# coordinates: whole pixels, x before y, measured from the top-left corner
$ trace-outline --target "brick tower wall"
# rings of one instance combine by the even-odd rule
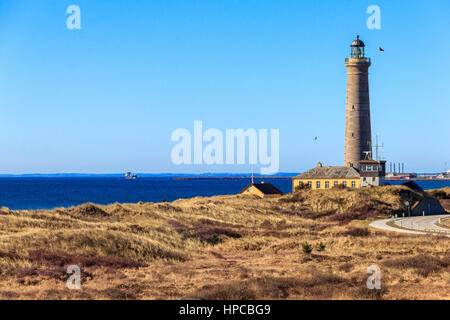
[[[348,72],[347,87],[346,120],[345,147],[344,161],[346,166],[351,165],[358,169],[360,168],[360,160],[365,160],[365,151],[372,151],[371,146],[371,131],[370,108],[369,89],[368,70],[371,64],[369,58],[348,58],[345,63]]]

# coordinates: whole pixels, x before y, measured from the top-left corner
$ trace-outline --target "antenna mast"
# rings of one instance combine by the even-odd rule
[[[376,155],[376,160],[379,161],[380,161],[379,154],[379,149],[384,147],[384,143],[380,145],[379,146],[379,142],[378,140],[379,134],[376,134],[376,143],[375,147]]]

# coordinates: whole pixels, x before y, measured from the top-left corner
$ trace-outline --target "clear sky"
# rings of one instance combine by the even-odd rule
[[[170,140],[171,133],[178,128],[193,130],[193,120],[202,120],[204,128],[280,129],[280,172],[299,172],[314,167],[319,160],[328,165],[343,165],[346,89],[346,72],[344,58],[349,56],[351,42],[358,33],[366,44],[367,55],[372,58],[370,81],[373,135],[380,133],[380,141],[384,143],[383,154],[387,161],[405,162],[407,171],[430,172],[443,171],[445,161],[450,166],[450,1],[373,1],[207,0],[202,1],[122,0],[0,0],[0,173],[43,173],[66,172],[109,173],[129,170],[148,173],[167,172],[249,172],[249,166],[174,166],[169,154],[175,143]],[[73,3],[81,8],[81,30],[68,30],[66,8]],[[369,30],[366,25],[368,6],[373,4],[381,8],[381,30]],[[386,52],[377,51],[381,45]]]

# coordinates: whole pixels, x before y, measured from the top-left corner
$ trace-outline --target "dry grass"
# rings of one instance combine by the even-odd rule
[[[428,277],[430,274],[439,272],[442,270],[447,268],[450,264],[450,256],[446,256],[442,259],[427,255],[422,254],[411,257],[399,258],[395,259],[391,259],[384,262],[384,266],[385,265],[389,267],[399,268],[400,270],[411,269],[415,269],[418,273],[424,277]]]
[[[370,230],[366,227],[370,219],[384,216],[403,210],[403,198],[410,193],[420,196],[404,186],[360,189],[337,189],[317,191],[305,190],[277,199],[258,199],[247,196],[225,196],[180,200],[170,203],[115,204],[107,206],[88,204],[76,208],[33,211],[11,211],[3,207],[0,211],[0,299],[180,299],[184,298],[205,299],[449,299],[449,238],[407,235]],[[380,265],[382,272],[382,290],[372,291],[366,288],[366,268],[372,264]],[[82,272],[82,290],[68,290],[65,285],[67,265],[80,265]],[[314,251],[305,255],[302,249],[304,243],[309,243]],[[325,246],[323,251],[318,250],[320,242]]]
[[[449,218],[442,220],[440,224],[437,225],[440,225],[442,227],[450,228],[450,218]]]
[[[443,208],[448,212],[450,212],[450,199],[441,199],[439,200]]]
[[[430,190],[429,193],[433,196],[439,199],[440,202],[443,208],[448,212],[450,212],[450,187],[446,187],[441,189],[435,190]]]
[[[445,188],[434,190],[430,190],[429,193],[433,196],[439,199],[450,199],[450,187],[445,187]]]
[[[370,230],[367,228],[363,228],[353,227],[341,233],[341,235],[345,236],[360,237],[368,237],[370,234]]]

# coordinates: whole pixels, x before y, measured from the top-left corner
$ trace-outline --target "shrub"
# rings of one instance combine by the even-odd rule
[[[442,260],[438,258],[423,254],[412,257],[401,258],[385,261],[384,264],[385,266],[397,268],[402,269],[416,269],[421,276],[426,277],[430,274],[438,271],[443,268],[447,268],[450,264],[450,257]]]
[[[358,204],[349,208],[346,212],[338,214],[332,215],[330,218],[331,221],[338,221],[342,225],[347,224],[353,220],[363,220],[375,218],[381,215],[384,215],[385,213],[379,210],[380,209],[374,205],[376,204],[364,204],[362,205]]]
[[[196,238],[203,242],[206,242],[210,244],[217,244],[222,241],[221,236],[224,236],[232,238],[241,238],[242,236],[238,233],[229,228],[209,226],[188,227],[174,220],[170,220],[169,223],[175,230],[176,232],[180,234],[185,238]]]
[[[59,251],[52,251],[41,249],[35,250],[29,252],[28,260],[38,264],[57,268],[58,267],[65,267],[69,265],[78,265],[81,267],[106,267],[118,269],[119,268],[138,268],[144,266],[144,264],[136,262],[127,258],[110,256],[106,257],[100,257],[71,254]]]
[[[24,267],[26,268],[19,269],[16,274],[20,277],[24,277],[33,276],[38,274],[37,269],[36,267]]]
[[[6,258],[12,260],[18,260],[22,258],[20,255],[14,252],[9,252],[0,250],[0,258]]]
[[[308,184],[301,183],[295,187],[294,192],[299,192],[303,190],[309,190],[310,188]]]
[[[290,203],[303,202],[304,200],[304,198],[301,193],[297,192],[297,190],[292,194],[287,196],[281,197],[278,201],[278,202],[283,203]]]
[[[305,242],[302,246],[303,252],[306,254],[310,254],[312,251],[312,247],[309,243]]]
[[[141,283],[136,283],[135,281],[131,281],[127,283],[122,283],[114,287],[111,287],[101,291],[102,294],[106,295],[109,299],[118,300],[136,300],[139,296],[147,287],[146,285]]]
[[[298,212],[294,209],[295,210],[289,209],[280,209],[279,213],[280,212],[282,214],[289,215],[293,216],[298,215]]]
[[[91,203],[86,203],[78,207],[71,208],[69,211],[78,215],[87,216],[93,216],[106,217],[111,215],[97,206]]]
[[[212,244],[216,244],[220,242],[221,242],[220,236],[222,235],[227,237],[234,238],[239,238],[242,236],[230,229],[213,227],[214,228],[208,227],[198,227],[200,228],[195,228],[190,236],[191,237],[197,238],[202,241],[205,242]]]
[[[450,199],[450,197],[445,191],[441,190],[434,190],[430,192],[431,195],[439,199]]]
[[[347,273],[350,272],[353,267],[353,264],[347,262],[343,264],[338,267],[339,270],[347,272]]]
[[[284,299],[303,291],[307,296],[315,298],[324,297],[332,297],[338,285],[346,283],[346,280],[332,274],[326,274],[313,272],[312,277],[304,278],[300,279],[296,278],[267,277],[255,278],[243,281],[236,281],[213,285],[207,285],[187,296],[182,299],[229,300],[273,299]]]
[[[366,237],[370,235],[370,230],[367,228],[360,228],[355,227],[348,229],[348,230],[341,233],[341,235],[347,236],[360,237]]]
[[[319,212],[312,211],[308,209],[301,209],[299,215],[303,218],[314,220],[320,219],[320,218],[329,216],[334,214],[336,212],[332,210],[327,211]]]
[[[317,247],[317,251],[324,251],[326,247],[322,242],[320,242]]]
[[[346,188],[348,187],[343,184],[336,184],[338,185],[334,185],[331,189],[341,190],[348,189]]]
[[[355,213],[351,212],[344,212],[346,213],[342,213],[336,214],[330,217],[330,221],[337,221],[342,225],[350,223],[350,222],[359,218],[359,215]]]

